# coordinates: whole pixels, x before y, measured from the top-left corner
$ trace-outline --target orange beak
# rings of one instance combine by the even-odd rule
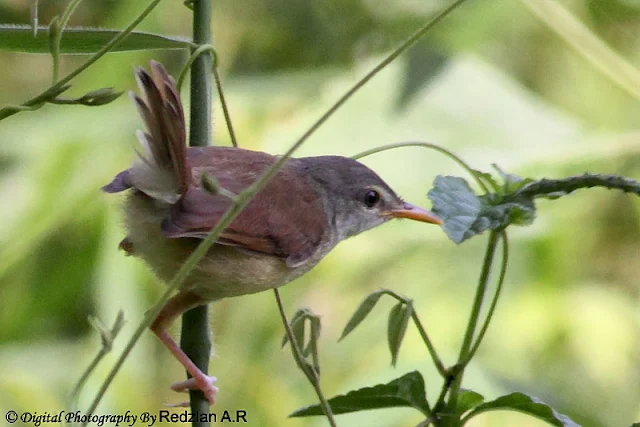
[[[394,218],[404,218],[418,221],[428,223],[434,224],[443,225],[443,221],[438,217],[430,211],[420,207],[413,205],[409,203],[404,203],[403,208],[399,209],[394,209],[389,211],[385,214]]]

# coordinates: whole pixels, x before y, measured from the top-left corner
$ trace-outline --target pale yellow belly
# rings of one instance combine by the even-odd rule
[[[293,269],[288,267],[283,258],[247,251],[229,246],[215,244],[186,280],[182,287],[192,289],[195,293],[208,300],[212,300],[254,293],[284,285],[310,270],[319,260],[311,260],[303,266]],[[171,281],[187,258],[202,240],[193,238],[168,239],[163,234],[160,227],[161,222],[167,216],[168,205],[154,200],[134,190],[128,197],[125,206],[126,226],[129,232],[128,237],[134,255],[142,259],[149,265],[159,278],[166,282]]]

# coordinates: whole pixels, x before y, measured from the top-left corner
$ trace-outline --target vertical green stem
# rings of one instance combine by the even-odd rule
[[[211,341],[208,320],[208,308],[205,304],[185,312],[182,317],[182,327],[180,344],[182,349],[203,373],[208,373],[208,367],[211,350]],[[209,403],[200,390],[190,390],[190,401],[192,414],[201,414],[209,412]],[[193,426],[210,427],[210,422],[200,422],[196,415],[192,424]]]
[[[203,146],[212,145],[211,107],[212,81],[211,75],[212,63],[212,53],[205,53],[196,58],[191,68],[190,94],[191,98],[190,109],[190,146]],[[183,314],[182,321],[181,346],[184,351],[202,372],[207,373],[211,349],[211,341],[208,320],[208,307],[204,305],[190,310]],[[211,44],[212,40],[211,25],[213,0],[198,0],[193,3],[193,40],[196,45]],[[190,391],[190,398],[192,414],[209,413],[209,404],[201,391]],[[205,421],[201,422],[196,415],[192,424],[194,426],[209,427],[210,423]]]
[[[278,288],[274,288],[275,296],[278,307],[292,351],[294,359],[297,365],[307,378],[313,387],[320,401],[320,405],[331,427],[337,427],[337,425],[331,407],[328,402],[322,391],[317,371],[305,363],[303,356],[298,343],[295,338],[280,296]]]
[[[191,97],[190,126],[190,146],[204,146],[211,145],[212,131],[211,109],[212,103],[211,97],[212,93],[212,78],[211,74],[213,55],[209,52],[201,54],[197,57],[191,67],[190,93]],[[196,0],[193,4],[193,42],[197,45],[212,44],[211,20],[212,16],[213,0]]]
[[[487,287],[499,236],[498,232],[492,231],[490,234],[488,243],[476,293],[474,302],[463,342],[458,359],[458,364],[464,363],[470,353],[482,306]],[[451,386],[446,412],[448,416],[444,421],[443,425],[451,427],[458,426],[457,421],[453,415],[456,409],[458,396],[462,382],[464,371],[464,366],[456,374]]]

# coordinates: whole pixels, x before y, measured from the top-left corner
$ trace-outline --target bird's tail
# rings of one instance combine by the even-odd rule
[[[134,102],[145,125],[147,132],[137,131],[137,137],[141,147],[137,150],[137,158],[130,169],[120,173],[112,182],[103,188],[107,192],[116,192],[133,187],[154,198],[173,204],[186,192],[189,177],[186,161],[186,131],[184,113],[175,81],[157,61],[150,61],[150,73],[141,68],[136,69],[135,74],[141,95],[139,96],[130,91],[130,97]]]

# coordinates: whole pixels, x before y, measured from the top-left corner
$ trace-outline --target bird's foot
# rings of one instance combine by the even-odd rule
[[[205,375],[203,372],[202,374],[183,381],[177,382],[172,385],[171,389],[177,392],[181,392],[189,390],[201,390],[211,405],[215,404],[215,397],[219,390],[214,384],[217,382],[217,378],[212,376]],[[187,402],[170,406],[189,406]]]

